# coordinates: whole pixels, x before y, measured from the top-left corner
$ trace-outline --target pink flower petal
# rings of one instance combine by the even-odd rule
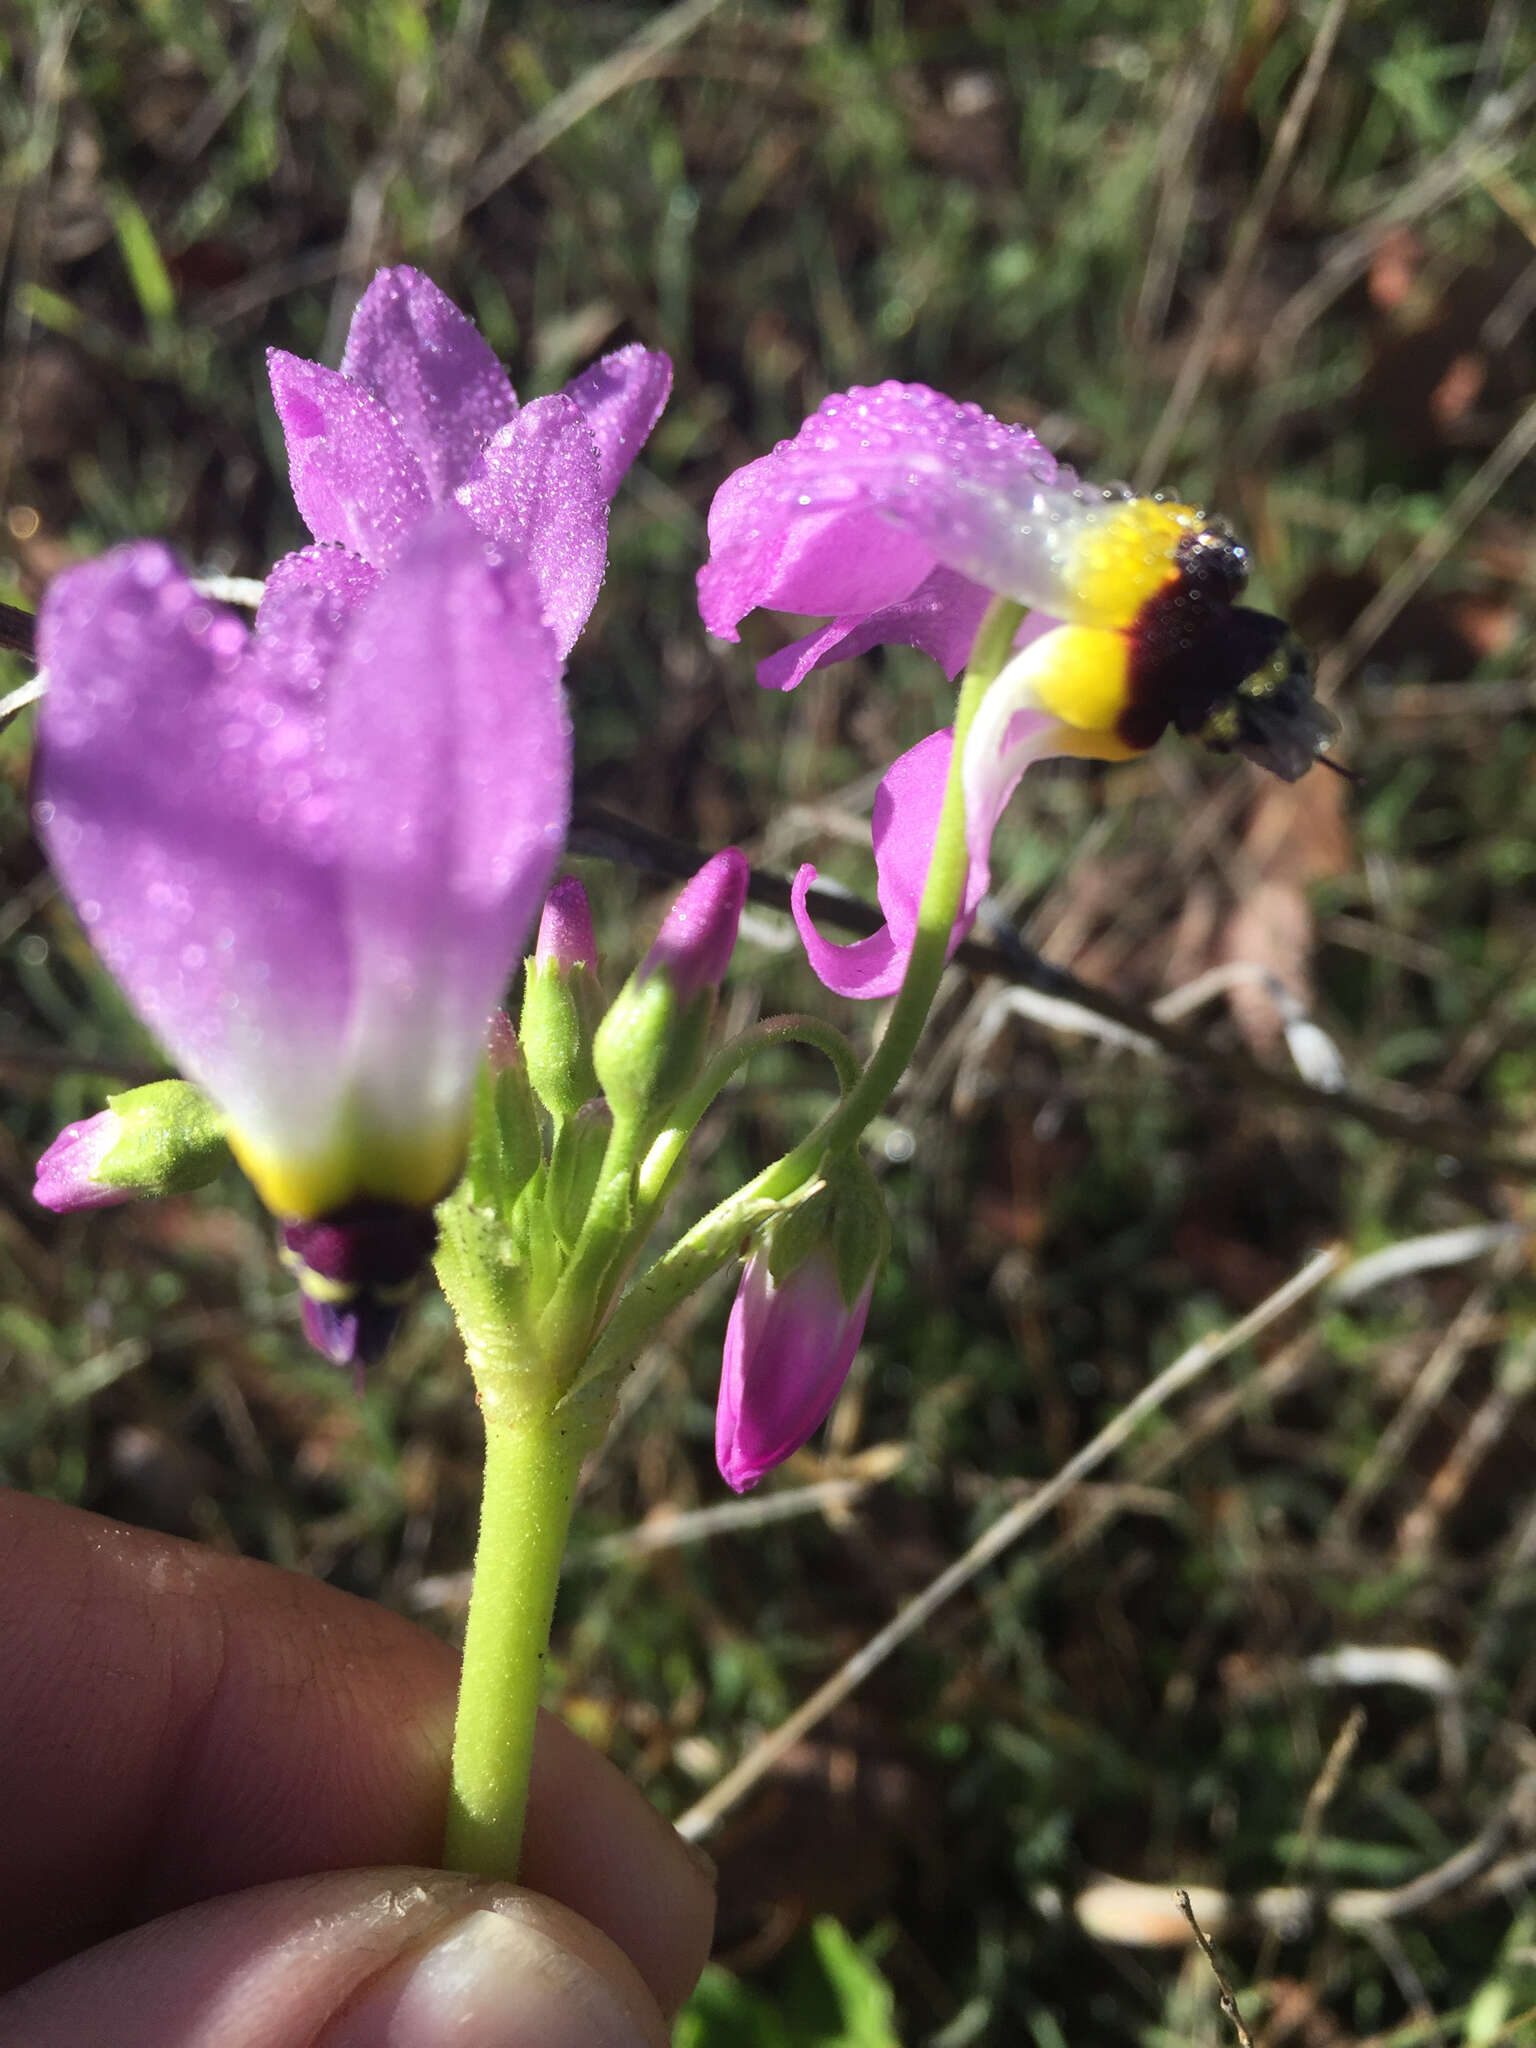
[[[239,1153],[280,1209],[308,1213],[359,1197],[430,1199],[422,1176],[451,1176],[487,1022],[535,919],[561,845],[569,808],[570,744],[557,655],[529,572],[499,558],[456,506],[425,519],[382,579],[340,550],[308,549],[275,572],[254,641],[238,619],[201,599],[165,549],[141,543],[55,580],[40,629],[53,675],[40,726],[36,821],[90,938],[179,1064],[228,1114]]]
[[[888,923],[881,932],[847,946],[829,942],[817,931],[809,912],[806,893],[817,876],[813,866],[802,867],[792,888],[792,911],[814,971],[827,987],[842,995],[872,1000],[894,994],[901,984],[917,928],[920,904],[941,812],[952,747],[952,734],[947,728],[926,738],[895,761],[876,793],[871,827],[877,868],[877,898]],[[985,887],[985,869],[979,881],[974,870],[968,877],[963,906],[951,936],[950,952],[968,932]]]
[[[653,429],[670,395],[673,371],[666,355],[632,344],[600,359],[566,385],[564,393],[576,403],[594,436],[600,455],[599,487],[604,501],[609,501]]]
[[[556,882],[547,897],[540,919],[534,957],[539,966],[552,965],[563,975],[581,966],[596,976],[599,964],[590,906],[584,886],[577,878],[568,876]]]
[[[570,806],[570,732],[556,647],[541,617],[539,593],[526,569],[487,545],[461,510],[449,504],[425,520],[346,636],[330,681],[328,720],[337,777],[337,843],[345,850],[344,919],[356,990],[351,1037],[356,1101],[371,1126],[408,1132],[422,1119],[448,1121],[465,1105],[488,1022],[535,923],[563,843]]]
[[[444,502],[469,473],[483,445],[516,415],[518,406],[508,374],[472,322],[423,274],[405,265],[378,271],[354,312],[341,367],[342,374],[369,390],[393,418],[405,447],[416,457],[433,502]]]
[[[880,645],[909,645],[935,658],[952,678],[964,668],[990,597],[987,591],[950,570],[935,569],[909,597],[870,614],[844,616],[759,663],[757,674],[761,686],[786,690],[795,687],[810,670],[854,658]]]
[[[274,400],[288,448],[292,489],[299,510],[317,541],[338,543],[378,566],[386,564],[432,504],[423,468],[384,404],[370,392],[338,373],[274,348],[268,358]]]
[[[879,611],[910,596],[935,566],[947,567],[993,591],[1007,591],[1030,602],[1034,592],[1015,589],[1021,561],[1037,566],[1042,544],[1030,527],[1042,486],[1071,481],[1034,436],[921,385],[888,384],[831,395],[791,441],[731,476],[718,492],[709,517],[711,557],[699,577],[700,610],[710,631],[730,639],[744,613],[759,605],[793,612],[842,615]]]
[[[679,1002],[685,1005],[722,981],[734,950],[750,878],[750,864],[740,849],[728,848],[713,856],[684,886],[668,910],[656,938],[637,972],[641,982],[663,969],[670,975]]]
[[[587,622],[601,584],[606,559],[607,503],[601,489],[599,451],[580,409],[570,397],[560,394],[532,402],[488,444],[456,496],[480,530],[526,561],[538,585],[549,624],[563,658]]]
[[[95,947],[182,1069],[219,1101],[239,1127],[279,1143],[311,1144],[335,1114],[337,1049],[344,1039],[352,986],[335,861],[334,815],[319,700],[300,678],[294,688],[250,657],[250,637],[240,619],[199,597],[167,549],[139,542],[57,578],[45,596],[41,631],[52,678],[40,718],[35,815],[52,860]]]
[[[109,1185],[93,1177],[122,1134],[120,1119],[109,1109],[65,1127],[38,1159],[33,1198],[42,1206],[58,1214],[118,1205],[133,1199],[137,1191],[131,1187]]]

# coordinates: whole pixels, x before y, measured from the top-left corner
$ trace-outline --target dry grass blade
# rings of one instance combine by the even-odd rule
[[[1532,400],[1496,447],[1388,581],[1358,615],[1346,636],[1331,649],[1318,666],[1317,687],[1323,697],[1329,696],[1395,620],[1502,485],[1536,447],[1536,400]]]
[[[1206,304],[1161,417],[1148,442],[1135,476],[1139,488],[1148,489],[1161,477],[1196,400],[1232,308],[1250,274],[1281,187],[1314,104],[1347,11],[1348,0],[1331,0],[1314,38],[1305,67],[1288,104],[1255,191],[1237,229],[1229,258]]]
[[[1339,1788],[1366,1725],[1365,1708],[1357,1705],[1347,1716],[1329,1748],[1329,1752],[1307,1798],[1283,1882],[1291,1886],[1315,1854],[1325,1815]],[[1268,1924],[1253,1973],[1257,1982],[1270,1977],[1280,1942],[1279,1927]]]
[[[1432,1352],[1409,1392],[1357,1474],[1335,1514],[1332,1534],[1345,1541],[1353,1535],[1367,1510],[1426,1421],[1450,1387],[1470,1350],[1484,1328],[1497,1285],[1508,1280],[1524,1261],[1524,1238],[1516,1238],[1498,1248],[1492,1279],[1473,1288]]]
[[[1503,162],[1515,149],[1519,125],[1536,101],[1536,72],[1531,72],[1506,92],[1488,98],[1456,141],[1359,228],[1342,238],[1309,281],[1279,309],[1260,352],[1258,370],[1261,381],[1270,381],[1283,373],[1301,337],[1358,278],[1392,230],[1425,215],[1448,202]]]
[[[628,86],[649,75],[666,52],[694,32],[723,4],[723,0],[681,0],[653,19],[604,60],[589,69],[486,157],[467,179],[459,217],[480,204],[586,116]]]
[[[1160,198],[1130,326],[1130,348],[1134,362],[1142,364],[1152,343],[1163,330],[1177,277],[1179,257],[1193,211],[1196,194],[1195,173],[1206,128],[1236,28],[1237,9],[1228,0],[1214,0],[1206,14],[1200,46],[1183,70],[1159,145]]]
[[[1246,1316],[1224,1332],[1200,1340],[1166,1368],[1044,1486],[1008,1511],[783,1723],[763,1739],[678,1821],[679,1830],[691,1840],[703,1835],[815,1725],[854,1690],[976,1574],[1052,1511],[1084,1477],[1096,1470],[1132,1436],[1140,1423],[1225,1357],[1288,1313],[1329,1278],[1341,1263],[1341,1249],[1334,1245],[1320,1252]]]
[[[1215,1954],[1211,1944],[1197,1920],[1188,1891],[1180,1889],[1175,1894],[1180,1910],[1189,1924],[1198,1945],[1215,1978],[1219,1990],[1221,2010],[1231,2023],[1240,2048],[1254,2048],[1253,2038],[1243,2019],[1232,1987]]]

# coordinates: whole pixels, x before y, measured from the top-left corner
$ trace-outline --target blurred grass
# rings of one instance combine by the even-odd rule
[[[1250,211],[1324,12],[1318,6],[929,0],[727,5],[499,183],[495,167],[658,11],[622,5],[31,4],[8,18],[0,93],[2,595],[31,603],[58,566],[136,532],[164,532],[202,567],[251,575],[301,539],[262,374],[266,344],[336,358],[354,296],[380,261],[416,261],[476,317],[530,395],[631,336],[675,354],[677,397],[615,510],[609,582],[571,668],[585,791],[657,828],[869,881],[860,842],[871,773],[944,716],[941,679],[899,651],[760,697],[745,653],[704,639],[690,597],[711,490],[844,382],[915,376],[1028,423],[1096,480],[1137,472],[1214,291],[1230,298],[1160,480],[1221,507],[1254,545],[1258,595],[1330,649],[1516,424],[1536,382],[1536,145],[1517,107],[1536,49],[1519,8],[1354,0],[1271,206]],[[1223,1371],[860,1690],[722,1830],[722,1952],[687,2041],[1210,2044],[1228,2037],[1198,1956],[1103,1941],[1072,1910],[1090,1876],[1214,1885],[1235,1901],[1222,1943],[1256,2036],[1269,2044],[1532,2040],[1531,1718],[1536,1702],[1531,1283],[1513,1259],[1434,1272],[1301,1319]],[[637,1399],[587,1487],[556,1650],[565,1711],[676,1812],[962,1549],[1022,1481],[1044,1478],[1186,1343],[1233,1320],[1330,1236],[1361,1249],[1530,1209],[1526,1186],[1021,1019],[983,1033],[983,998],[957,984],[884,1135],[898,1246],[829,1436],[778,1484],[896,1465],[855,1507],[599,1561],[596,1539],[722,1497],[708,1451],[721,1293],[642,1363]],[[999,843],[1002,897],[1050,959],[1144,1001],[1229,958],[1257,959],[1308,1005],[1362,1091],[1529,1141],[1536,1090],[1531,635],[1536,493],[1528,464],[1457,524],[1446,556],[1348,672],[1339,701],[1361,788],[1280,790],[1172,745],[1134,769],[1038,771]],[[54,1221],[29,1204],[30,1162],[61,1121],[98,1106],[104,1077],[157,1058],[93,964],[27,833],[27,716],[1,738],[0,1477],[326,1576],[451,1628],[473,1530],[478,1427],[442,1304],[429,1300],[361,1403],[306,1356],[255,1205],[238,1184],[165,1207]],[[1314,1911],[1266,1943],[1251,1901],[1283,1881],[1385,1888],[1430,1870],[1507,1812],[1504,1890],[1463,1887],[1365,1931]],[[803,1129],[816,1105],[804,1068],[757,1067],[700,1163],[696,1202]],[[1453,1706],[1398,1685],[1340,1689],[1307,1676],[1307,1658],[1348,1643],[1433,1649],[1458,1678]],[[767,920],[738,955],[739,1011],[826,1001]],[[637,877],[589,866],[617,981],[660,901]],[[1297,1861],[1309,1793],[1356,1698],[1366,1732]],[[1201,1018],[1285,1061],[1272,1007],[1251,990]],[[1426,1368],[1443,1389],[1379,1476],[1367,1461]]]

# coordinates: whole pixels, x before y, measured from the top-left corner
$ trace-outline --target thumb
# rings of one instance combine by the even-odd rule
[[[185,1908],[76,1956],[0,1999],[0,2048],[450,2048],[666,2048],[668,2034],[660,2011],[628,1957],[587,1921],[536,1892],[440,1872],[406,1868],[339,1872],[268,1885]]]

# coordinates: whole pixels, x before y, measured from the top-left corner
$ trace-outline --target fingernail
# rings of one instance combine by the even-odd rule
[[[428,1948],[391,1967],[323,2038],[319,2048],[654,2048],[659,2035],[596,1968],[520,1914],[514,1900],[501,1909],[479,1909],[458,1920]]]

